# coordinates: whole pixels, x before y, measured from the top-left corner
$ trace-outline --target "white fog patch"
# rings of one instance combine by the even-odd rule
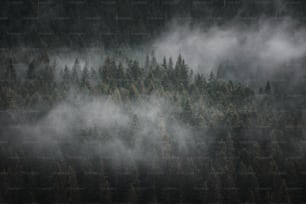
[[[21,128],[24,133],[32,137],[52,152],[56,149],[61,152],[61,145],[66,142],[74,146],[75,150],[82,155],[96,155],[103,157],[111,158],[114,162],[118,161],[123,162],[132,161],[150,161],[161,157],[165,143],[173,144],[179,149],[175,150],[181,153],[188,151],[187,141],[192,140],[192,133],[188,126],[173,117],[173,115],[177,109],[166,100],[162,98],[158,98],[152,96],[142,102],[135,101],[130,104],[128,108],[118,104],[107,97],[90,97],[92,98],[81,97],[77,99],[71,98],[65,100],[55,107],[43,118],[33,124],[26,125]]]
[[[164,56],[171,56],[175,58],[180,54],[185,58],[188,65],[196,71],[200,71],[205,72],[215,70],[224,60],[241,61],[251,67],[262,67],[266,69],[277,69],[277,67],[289,62],[305,56],[306,50],[306,33],[304,28],[299,28],[293,21],[289,20],[281,22],[274,22],[266,20],[255,25],[241,26],[237,25],[225,26],[214,26],[202,29],[184,25],[180,26],[177,25],[173,26],[159,38],[154,41],[153,45],[156,55],[160,60]]]
[[[306,50],[306,46],[304,40],[293,39],[289,36],[281,36],[283,35],[278,36],[276,35],[275,37],[271,39],[266,42],[262,52],[259,55],[261,60],[266,61],[270,61],[273,63],[280,64],[285,63],[290,61],[304,56]]]

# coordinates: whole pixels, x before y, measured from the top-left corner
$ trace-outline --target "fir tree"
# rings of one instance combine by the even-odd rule
[[[7,80],[9,85],[11,86],[11,85],[15,84],[17,80],[17,76],[16,71],[13,64],[13,60],[11,59],[10,59],[7,67],[5,73],[5,80]]]
[[[268,80],[265,87],[265,94],[269,94],[267,95],[271,94],[271,88],[270,83]]]

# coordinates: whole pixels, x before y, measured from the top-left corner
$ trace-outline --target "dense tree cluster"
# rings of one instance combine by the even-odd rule
[[[180,98],[192,102],[197,100],[201,97],[207,96],[207,100],[217,100],[222,99],[230,101],[237,96],[246,99],[254,95],[254,91],[239,84],[235,84],[231,81],[228,82],[218,79],[212,71],[209,76],[199,73],[194,74],[180,55],[174,65],[172,58],[167,59],[165,57],[160,65],[155,58],[147,56],[143,67],[138,61],[134,60],[128,59],[123,62],[117,62],[111,57],[106,58],[104,64],[97,68],[88,67],[87,62],[82,68],[79,59],[76,59],[72,67],[65,66],[64,68],[59,70],[55,62],[50,62],[48,56],[41,56],[31,61],[27,68],[25,76],[17,77],[16,69],[14,67],[14,63],[11,58],[4,67],[5,71],[2,75],[1,86],[1,110],[14,109],[33,108],[37,105],[42,105],[53,104],[65,98],[70,91],[73,90],[91,95],[107,95],[111,96],[117,93],[123,100],[132,100],[156,93],[163,97],[168,97],[173,99]]]
[[[9,140],[11,145],[0,145],[0,180],[0,200],[12,202],[38,202],[49,203],[60,202],[77,203],[102,201],[106,203],[124,202],[137,203],[177,203],[181,202],[202,203],[296,203],[305,202],[305,174],[306,164],[304,159],[305,155],[302,141],[306,140],[302,130],[305,125],[302,111],[295,111],[284,105],[282,111],[275,111],[275,105],[278,97],[273,95],[273,90],[269,81],[258,93],[240,83],[222,80],[212,72],[207,76],[201,73],[193,73],[180,55],[176,61],[165,58],[159,64],[154,56],[147,56],[142,66],[138,61],[128,59],[122,63],[110,57],[106,58],[104,64],[97,68],[88,67],[87,63],[81,67],[80,59],[76,59],[72,67],[66,66],[59,71],[58,66],[46,56],[41,56],[29,64],[24,75],[18,75],[12,59],[7,62],[2,77],[0,91],[0,106],[2,115],[14,113],[18,116],[13,118],[2,116],[1,135],[3,141]],[[112,165],[112,161],[92,155],[81,162],[69,157],[80,149],[82,144],[63,143],[61,147],[63,158],[56,160],[36,160],[26,148],[15,141],[21,137],[10,133],[9,127],[27,122],[33,119],[33,114],[21,118],[21,111],[38,112],[37,120],[57,104],[68,97],[73,92],[88,97],[105,96],[117,104],[128,109],[131,102],[147,102],[152,95],[166,99],[179,108],[173,117],[186,125],[192,133],[193,148],[186,154],[177,154],[173,134],[161,119],[158,128],[163,139],[160,149],[160,160],[148,161],[149,165],[133,162],[127,165]],[[87,140],[112,137],[112,133],[100,131],[91,128],[77,132],[75,137]],[[138,116],[133,114],[129,129],[117,134],[125,134],[129,146],[133,145],[133,136],[138,127]],[[121,131],[114,128],[114,132]]]

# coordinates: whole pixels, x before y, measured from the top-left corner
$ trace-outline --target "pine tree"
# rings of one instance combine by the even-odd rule
[[[273,196],[274,198],[273,197],[274,202],[281,203],[285,203],[290,204],[292,203],[291,200],[290,196],[288,192],[288,188],[285,180],[284,179],[282,180],[280,185],[275,193],[275,196]]]
[[[43,72],[44,72],[43,75],[43,79],[42,79],[45,83],[46,85],[47,83],[47,88],[49,89],[54,85],[55,81],[55,66],[57,65],[53,64],[51,65],[47,64],[45,68]]]
[[[65,66],[62,79],[64,82],[69,82],[70,78],[70,73],[67,65],[65,65]]]
[[[268,80],[265,87],[265,94],[269,94],[267,95],[271,94],[271,88],[270,83]]]
[[[175,67],[175,76],[177,81],[177,85],[183,84],[183,87],[187,87],[188,83],[188,72],[189,74],[188,68],[183,59],[181,55],[182,54],[179,54]]]
[[[197,73],[195,77],[195,83],[194,81],[196,88],[198,88],[200,90],[204,87],[204,83],[203,76],[199,73]]]
[[[27,72],[27,79],[29,80],[33,80],[35,76],[35,69],[36,71],[35,62],[36,61],[32,60],[29,65]]]
[[[81,66],[78,58],[77,57],[74,63],[73,68],[74,69],[75,69],[79,75],[81,72]]]
[[[122,105],[122,100],[120,92],[118,88],[116,88],[113,93],[113,99],[116,104]]]
[[[133,82],[130,87],[130,97],[133,98],[139,98],[140,96],[139,92],[137,88]]]
[[[89,71],[86,65],[85,66],[82,72],[81,83],[81,87],[86,88],[90,88],[89,73]]]
[[[141,78],[141,74],[142,76],[141,70],[137,61],[135,60],[134,60],[131,66],[129,71],[131,75],[131,79],[136,82],[138,82]]]
[[[173,61],[171,57],[169,58],[168,67],[169,69],[173,69]]]
[[[92,83],[93,84],[97,84],[98,80],[99,82],[99,77],[95,68],[91,67],[90,72],[90,79]]]
[[[186,123],[188,123],[193,124],[193,120],[192,107],[191,101],[188,97],[188,99],[186,99],[182,105],[182,117]]]
[[[80,75],[81,71],[80,64],[78,58],[76,58],[75,62],[72,68],[72,77],[71,75],[72,82],[74,85],[78,85],[80,81]]]
[[[8,87],[7,89],[6,87],[1,90],[2,93],[1,94],[2,101],[3,100],[2,105],[2,107],[3,105],[5,109],[16,109],[18,106],[18,96],[17,92],[13,89]]]
[[[127,199],[129,203],[137,204],[138,202],[138,196],[136,192],[136,190],[133,184],[130,186],[130,188],[128,193],[128,197]]]
[[[163,61],[162,66],[164,69],[167,69],[167,62],[166,57],[163,57]]]
[[[151,67],[154,69],[158,64],[155,56],[153,55],[155,54],[152,54]]]
[[[104,180],[102,184],[101,189],[103,193],[102,197],[103,203],[110,204],[112,203],[112,195],[110,185],[108,180],[107,177],[104,177]]]
[[[115,61],[109,57],[107,57],[103,65],[100,69],[100,75],[103,83],[107,84],[113,87],[113,89],[116,83],[115,80],[116,80],[115,77],[116,73],[115,73],[117,69]]]
[[[212,167],[209,173],[208,182],[208,194],[209,192],[208,202],[218,203],[222,203],[223,199],[222,197],[221,186],[221,180],[219,175],[217,171]]]
[[[62,77],[62,86],[67,89],[70,84],[71,80],[70,72],[67,65],[65,65],[65,66]]]
[[[145,68],[145,69],[149,69],[150,65],[150,59],[148,55],[146,55],[145,66],[144,64]]]
[[[234,89],[234,86],[232,80],[229,80],[228,87],[228,88],[231,93]]]
[[[11,85],[15,84],[17,80],[17,76],[16,71],[13,64],[13,60],[11,59],[10,58],[9,63],[6,69],[5,74],[5,80],[7,80],[9,85],[11,86]]]
[[[208,81],[210,82],[210,83],[215,81],[216,77],[215,79],[215,76],[213,72],[210,72]]]
[[[135,137],[137,133],[138,132],[140,127],[139,126],[140,123],[137,115],[135,114],[133,114],[129,125],[129,128],[126,135],[126,140],[127,144],[129,147],[133,147],[135,142]]]

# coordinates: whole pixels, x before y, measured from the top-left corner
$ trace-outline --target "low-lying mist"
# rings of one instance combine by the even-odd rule
[[[37,121],[19,126],[16,133],[25,136],[26,140],[32,139],[40,145],[31,147],[36,151],[44,151],[56,153],[54,156],[60,159],[67,157],[63,152],[68,151],[68,156],[73,157],[73,152],[79,157],[90,158],[94,157],[111,159],[109,160],[122,163],[133,162],[141,162],[144,164],[149,164],[153,161],[162,159],[162,158],[186,156],[194,142],[190,127],[177,119],[176,114],[179,108],[172,104],[168,100],[152,95],[143,100],[131,101],[124,104],[109,96],[94,97],[79,94],[73,96],[71,95],[65,100],[61,102],[52,109],[43,117]],[[64,147],[65,144],[69,146],[70,150]]]

